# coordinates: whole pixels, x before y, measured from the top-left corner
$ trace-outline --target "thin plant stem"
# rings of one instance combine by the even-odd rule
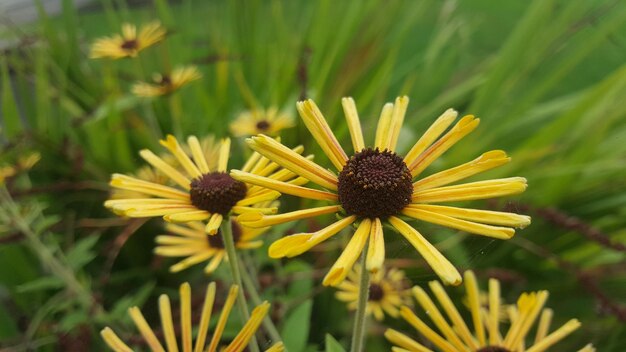
[[[368,249],[368,244],[366,244],[362,252],[360,261],[361,273],[359,283],[359,291],[357,308],[355,316],[351,348],[351,352],[362,352],[364,343],[366,322],[367,319],[366,314],[366,308],[368,300],[369,290],[369,280],[370,282],[369,272],[366,268],[366,260]]]
[[[239,286],[238,296],[238,306],[240,310],[241,316],[244,322],[249,320],[250,317],[242,283],[240,267],[239,262],[239,258],[236,251],[235,244],[232,232],[232,224],[230,218],[228,217],[222,221],[221,229],[221,233],[228,258],[228,262],[231,269],[232,277],[235,284]],[[260,352],[257,341],[255,336],[252,336],[249,345],[251,352]]]
[[[246,291],[250,297],[254,305],[259,305],[263,302],[250,275],[248,271],[244,266],[241,271],[242,281]],[[262,323],[264,327],[267,331],[271,338],[273,343],[276,343],[282,341],[282,339],[278,330],[269,316],[265,316]]]
[[[172,126],[175,137],[176,135],[179,139],[183,137],[182,132],[182,108],[180,98],[175,92],[169,96],[168,103],[172,120]]]

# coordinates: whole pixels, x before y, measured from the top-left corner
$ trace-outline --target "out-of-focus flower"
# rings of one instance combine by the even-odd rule
[[[230,124],[230,129],[232,134],[237,137],[246,136],[251,136],[259,134],[265,134],[271,136],[277,136],[281,130],[292,127],[295,125],[292,117],[286,113],[280,113],[276,107],[272,107],[266,110],[258,109],[247,111],[240,114],[235,121]]]
[[[132,93],[138,96],[145,97],[151,97],[167,95],[174,92],[193,81],[200,79],[202,75],[195,66],[187,66],[183,67],[177,67],[169,74],[155,74],[153,77],[153,83],[143,82],[139,82],[133,85],[132,89]]]
[[[122,34],[116,34],[110,37],[104,37],[96,40],[91,47],[90,58],[105,58],[118,59],[126,57],[135,57],[141,51],[157,43],[165,38],[166,31],[157,20],[144,26],[137,32],[137,26],[128,23],[122,24]]]

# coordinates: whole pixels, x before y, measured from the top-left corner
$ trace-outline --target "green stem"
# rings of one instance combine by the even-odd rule
[[[248,321],[250,317],[242,283],[239,259],[236,250],[232,230],[231,218],[227,217],[222,222],[221,229],[221,233],[228,258],[228,262],[230,267],[234,283],[239,286],[238,306],[240,310],[241,316],[244,322]],[[260,352],[255,335],[250,339],[249,347],[252,352]]]
[[[253,281],[245,267],[241,269],[243,283],[247,292],[255,306],[262,304],[262,299],[257,291],[256,286]],[[273,322],[269,316],[265,316],[262,323],[264,327],[267,331],[271,338],[273,343],[276,343],[282,341],[280,334],[277,329]]]
[[[354,324],[351,348],[351,352],[359,352],[363,351],[364,340],[365,336],[366,316],[366,310],[369,292],[369,272],[366,267],[366,260],[368,249],[367,243],[362,252],[360,261],[361,269],[361,274],[359,284],[359,292]]]

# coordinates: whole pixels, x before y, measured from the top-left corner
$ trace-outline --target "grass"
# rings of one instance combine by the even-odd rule
[[[511,299],[520,291],[544,288],[551,291],[550,303],[558,323],[577,316],[584,327],[559,347],[571,351],[590,341],[601,351],[619,351],[626,343],[624,329],[626,318],[625,222],[626,206],[626,114],[621,104],[626,93],[626,6],[618,1],[453,2],[353,1],[182,1],[174,3],[158,0],[144,6],[130,6],[122,0],[105,0],[86,11],[79,11],[67,0],[59,17],[41,13],[37,23],[8,27],[1,36],[16,39],[19,44],[0,55],[0,165],[15,163],[20,155],[37,150],[43,158],[34,168],[6,181],[0,216],[0,346],[17,350],[66,348],[80,342],[92,349],[103,347],[97,332],[106,324],[132,331],[125,310],[133,304],[152,308],[159,293],[174,293],[178,283],[187,280],[200,284],[207,281],[198,268],[174,276],[151,254],[154,234],[161,231],[160,223],[120,219],[103,209],[110,173],[130,172],[142,165],[136,152],[142,148],[155,148],[163,133],[228,135],[228,122],[244,109],[275,105],[295,114],[295,103],[303,94],[316,100],[341,142],[350,139],[339,104],[341,96],[355,97],[367,139],[372,139],[380,107],[402,93],[412,98],[398,146],[405,152],[433,119],[449,106],[481,117],[481,127],[432,167],[436,170],[455,165],[490,149],[505,149],[513,158],[511,165],[489,176],[520,175],[529,178],[529,191],[507,203],[486,204],[492,208],[513,207],[533,216],[533,224],[507,243],[462,236],[435,226],[422,229],[461,269],[472,268],[484,279],[488,273],[500,276]],[[263,298],[282,303],[277,322],[291,351],[312,351],[339,344],[347,347],[352,325],[344,306],[333,299],[333,289],[318,290],[320,277],[302,274],[299,279],[268,287]],[[157,18],[171,31],[166,42],[149,49],[136,60],[88,60],[88,46],[95,38],[117,32],[122,22],[144,23]],[[204,77],[167,99],[144,100],[129,94],[134,81],[188,62],[198,64]],[[266,272],[316,272],[329,266],[337,255],[318,253],[279,264],[264,256],[267,244],[249,259]],[[390,262],[405,266],[412,283],[422,285],[435,276],[397,236],[388,236]],[[304,144],[307,151],[322,155],[300,122],[281,136],[287,145]],[[379,325],[372,324],[368,345],[373,350],[388,349]],[[232,165],[240,165],[248,151],[241,140],[235,140]],[[270,239],[306,225],[273,228]],[[225,281],[229,271],[224,267],[215,277]],[[287,199],[285,209],[297,207],[295,200]]]

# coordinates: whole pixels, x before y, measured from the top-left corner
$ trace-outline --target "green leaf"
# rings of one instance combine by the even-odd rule
[[[64,284],[62,280],[56,277],[52,276],[43,277],[18,286],[16,290],[20,293],[53,289],[58,289],[64,287]]]
[[[344,352],[346,351],[343,347],[332,335],[328,334],[326,334],[325,339],[325,351],[328,352]]]
[[[298,305],[287,317],[281,330],[281,336],[283,336],[286,349],[290,351],[301,351],[305,350],[307,343],[309,334],[311,313],[313,303],[310,298],[303,303]]]
[[[84,238],[79,241],[67,252],[66,257],[69,264],[74,270],[78,270],[95,258],[97,254],[93,249],[100,237],[92,235]]]

